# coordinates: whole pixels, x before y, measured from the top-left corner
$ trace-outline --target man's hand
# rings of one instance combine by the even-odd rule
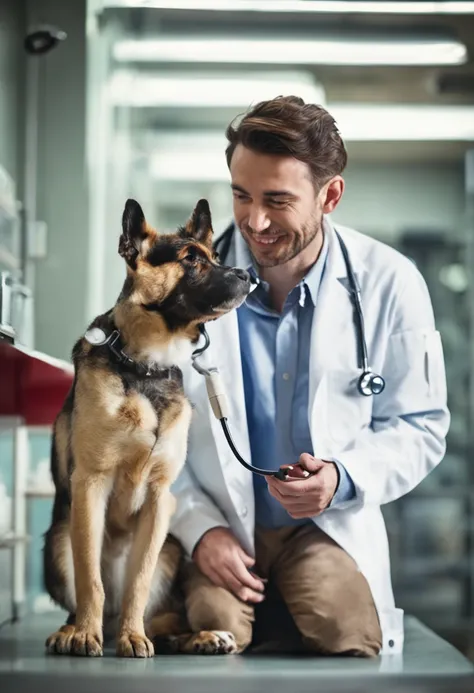
[[[335,464],[317,459],[304,452],[300,457],[299,464],[301,468],[297,467],[290,474],[284,482],[272,477],[266,477],[270,494],[279,501],[292,518],[297,519],[310,518],[323,512],[331,501],[337,488],[339,475]],[[311,476],[305,475],[305,470],[312,473]]]
[[[215,585],[226,588],[243,601],[256,603],[263,601],[264,581],[249,570],[256,561],[246,554],[235,537],[229,529],[221,527],[211,529],[205,533],[197,545],[193,553],[193,559],[199,568]]]

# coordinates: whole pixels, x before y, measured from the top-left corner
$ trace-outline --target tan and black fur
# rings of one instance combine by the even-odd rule
[[[118,656],[145,657],[154,655],[153,638],[185,634],[174,641],[182,651],[227,648],[218,634],[186,634],[179,614],[166,611],[182,558],[181,546],[167,533],[175,502],[169,490],[185,462],[191,407],[184,393],[181,366],[188,361],[199,336],[199,324],[215,318],[242,303],[250,288],[248,273],[218,265],[212,249],[212,223],[207,201],[199,201],[187,225],[173,234],[159,234],[147,225],[140,204],[128,199],[123,215],[119,252],[126,262],[127,274],[121,294],[113,308],[93,321],[89,328],[101,328],[107,335],[119,330],[120,348],[131,361],[120,360],[108,344],[95,346],[83,336],[73,348],[75,376],[72,388],[54,424],[51,466],[56,491],[51,525],[45,536],[44,575],[46,588],[54,601],[70,613],[67,624],[47,639],[48,653],[100,656],[103,652],[104,624],[116,624]]]

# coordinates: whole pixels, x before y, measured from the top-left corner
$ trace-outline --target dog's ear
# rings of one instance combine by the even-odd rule
[[[145,217],[142,209],[138,202],[132,199],[128,199],[125,205],[122,217],[122,232],[119,242],[119,253],[126,261],[128,265],[134,269],[136,268],[136,260],[139,254],[143,242],[148,235]]]
[[[188,221],[185,228],[185,234],[197,241],[211,248],[212,244],[213,232],[211,214],[209,205],[207,199],[200,199],[195,208],[192,215]]]

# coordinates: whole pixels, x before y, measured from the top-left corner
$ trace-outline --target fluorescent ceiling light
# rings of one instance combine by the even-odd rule
[[[224,130],[220,131],[195,131],[187,130],[183,132],[173,131],[160,131],[156,134],[151,134],[146,147],[151,153],[149,161],[149,173],[153,179],[172,181],[184,181],[189,180],[210,182],[230,179],[225,157],[226,140]]]
[[[326,99],[324,90],[310,74],[298,72],[241,73],[237,75],[200,73],[194,76],[189,73],[144,74],[136,71],[118,70],[111,77],[108,87],[111,103],[117,106],[152,107],[228,107],[245,108],[260,101],[284,94],[297,94],[307,101],[324,105]]]
[[[357,105],[336,103],[326,107],[336,120],[338,128],[347,143],[353,142],[440,141],[474,141],[474,106],[387,105]],[[154,178],[172,181],[229,181],[229,175],[224,154],[226,143],[224,132],[213,131],[207,132],[186,130],[182,132],[174,131],[161,131],[155,135],[151,135],[146,147],[151,151],[150,164],[150,175]]]
[[[163,180],[176,182],[181,181],[190,181],[213,182],[230,180],[229,172],[225,162],[224,151],[224,146],[220,152],[212,151],[202,151],[174,153],[164,153],[153,156],[150,161],[149,174],[153,180]]]
[[[467,62],[467,48],[457,40],[422,38],[415,40],[404,39],[394,40],[322,40],[301,38],[283,39],[268,38],[256,39],[237,39],[208,37],[194,38],[181,36],[174,38],[131,40],[119,40],[113,47],[113,56],[117,61],[197,63],[240,63],[334,65],[454,65]]]
[[[326,107],[335,119],[342,136],[347,141],[451,141],[474,141],[474,106],[426,105],[368,105],[334,103]]]
[[[418,141],[422,142],[435,141],[474,141],[474,106],[454,105],[450,106],[385,104],[363,104],[333,103],[325,107],[334,118],[341,135],[345,141]],[[159,150],[165,152],[174,152],[180,150],[225,149],[225,141],[224,126],[222,132],[211,130],[159,131],[151,135],[153,143],[157,145]]]
[[[228,12],[246,12],[250,11],[280,13],[335,13],[358,14],[372,13],[379,14],[417,14],[422,15],[445,14],[474,14],[474,2],[451,2],[447,1],[429,2],[409,2],[405,1],[379,2],[366,2],[354,0],[339,1],[295,0],[140,0],[103,0],[103,7],[149,8],[179,10],[194,10]]]

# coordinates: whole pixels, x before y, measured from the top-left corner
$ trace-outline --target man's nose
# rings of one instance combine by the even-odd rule
[[[258,207],[251,207],[248,223],[252,230],[258,233],[266,230],[270,226],[271,222],[267,215],[263,209]]]

